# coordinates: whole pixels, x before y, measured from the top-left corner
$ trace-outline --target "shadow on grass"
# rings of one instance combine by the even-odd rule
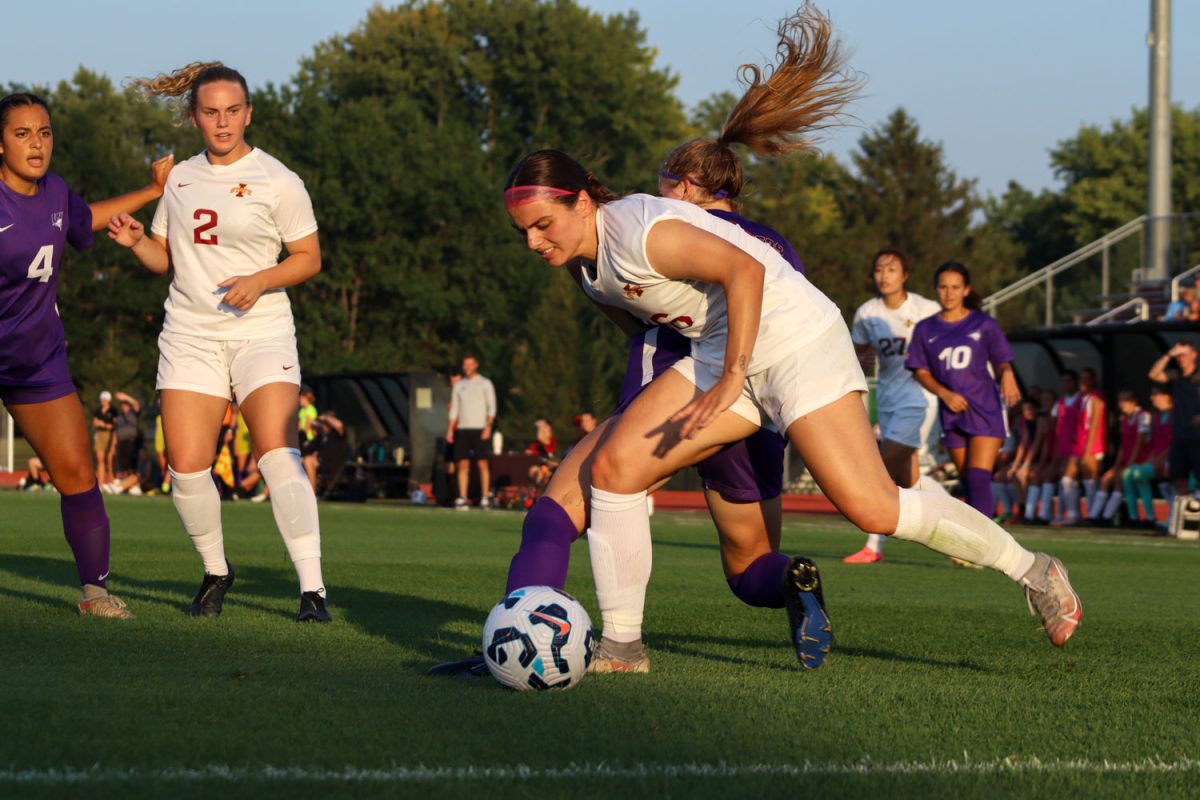
[[[667,634],[652,636],[650,644],[655,649],[681,655],[740,666],[765,667],[779,671],[791,672],[799,670],[799,666],[774,664],[766,664],[760,659],[738,655],[730,655],[714,652],[705,646],[733,647],[743,650],[778,648],[781,652],[789,650],[786,641],[751,640],[705,636]],[[830,657],[866,658],[893,663],[906,663],[926,666],[962,669],[978,673],[986,673],[992,671],[964,659],[954,660],[937,659],[873,648],[838,646],[835,640]]]
[[[477,637],[457,632],[465,623],[481,632],[487,610],[443,601],[346,585],[330,588],[330,607],[336,624],[350,624],[373,636],[417,653],[416,658],[398,663],[420,672],[437,662],[466,658],[480,645]],[[235,565],[237,580],[227,596],[224,616],[235,615],[242,608],[291,622],[296,612],[279,608],[280,598],[298,598],[296,575],[290,568]],[[47,585],[44,594],[0,588],[0,595],[49,607],[60,607],[74,611],[77,573],[71,560],[19,555],[4,557],[0,571]],[[136,614],[138,605],[156,605],[185,612],[198,585],[174,580],[146,579],[123,573],[110,581],[110,589],[128,601]],[[64,599],[64,590],[71,594]]]

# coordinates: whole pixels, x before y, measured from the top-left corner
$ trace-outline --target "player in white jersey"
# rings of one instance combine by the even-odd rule
[[[615,424],[595,452],[591,469],[589,549],[605,638],[618,646],[640,640],[645,591],[649,576],[650,531],[645,509],[647,487],[729,442],[741,440],[766,423],[785,431],[819,485],[839,510],[862,529],[920,542],[941,553],[1002,571],[1024,587],[1053,644],[1060,647],[1075,632],[1082,610],[1060,561],[1027,551],[986,516],[943,493],[898,488],[884,467],[860,395],[867,388],[847,330],[836,307],[766,243],[689,203],[636,194],[617,200],[583,167],[560,151],[540,151],[524,157],[507,176],[505,202],[514,226],[525,238],[527,246],[554,267],[581,262],[582,289],[598,302],[619,308],[648,324],[669,324],[692,340],[692,355],[650,383]],[[819,105],[813,123],[826,116]]]
[[[317,502],[300,460],[297,423],[300,372],[293,319],[285,288],[307,281],[321,270],[317,225],[303,181],[278,161],[244,140],[253,113],[245,80],[237,71],[214,62],[191,64],[169,75],[134,82],[150,94],[186,97],[186,116],[202,135],[206,150],[173,168],[147,238],[143,226],[126,214],[113,219],[108,235],[132,250],[143,266],[160,275],[174,269],[159,346],[158,384],[175,507],[203,562],[206,575],[188,611],[195,616],[218,616],[235,573],[225,557],[218,494],[211,477],[214,447],[228,402],[236,398],[249,429],[258,466],[268,485],[275,519],[300,580],[300,622],[330,622],[321,567]]]
[[[856,311],[851,328],[851,336],[862,366],[870,368],[878,358],[879,369],[876,393],[876,405],[879,427],[879,448],[886,469],[898,486],[915,488],[922,479],[921,489],[936,491],[942,487],[935,480],[921,477],[917,453],[929,439],[937,417],[937,399],[918,384],[904,364],[913,330],[917,322],[941,311],[941,306],[936,302],[906,290],[906,283],[911,273],[906,257],[899,249],[881,249],[872,260],[872,278],[878,295],[862,304]],[[885,536],[871,533],[864,548],[842,559],[845,563],[864,564],[882,561]]]

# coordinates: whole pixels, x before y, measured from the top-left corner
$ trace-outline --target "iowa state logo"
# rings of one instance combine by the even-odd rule
[[[627,299],[632,300],[643,295],[643,290],[639,285],[626,283],[623,287],[623,291]]]
[[[237,186],[230,189],[230,193],[239,198],[247,197],[252,195],[252,190],[244,183],[239,183]]]

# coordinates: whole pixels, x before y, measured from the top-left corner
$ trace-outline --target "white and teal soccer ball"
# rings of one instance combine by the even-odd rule
[[[546,586],[533,586],[514,590],[496,605],[489,615],[484,628],[483,651],[488,670],[502,684],[517,691],[563,689],[575,686],[583,679],[593,655],[595,639],[589,615],[584,607],[566,592]]]

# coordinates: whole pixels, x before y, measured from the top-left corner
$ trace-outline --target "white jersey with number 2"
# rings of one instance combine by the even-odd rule
[[[817,337],[841,317],[836,306],[764,241],[690,203],[636,193],[599,206],[597,217],[598,249],[596,265],[583,269],[583,288],[588,295],[603,304],[623,308],[637,318],[654,325],[669,325],[691,340],[693,359],[723,371],[728,327],[726,299],[721,285],[667,278],[656,271],[647,258],[645,246],[651,227],[662,220],[677,219],[723,238],[759,261],[765,268],[763,301],[758,335],[747,372],[751,375],[765,370]]]
[[[165,305],[164,331],[223,341],[295,335],[290,303],[284,289],[267,290],[249,311],[243,312],[222,303],[224,291],[217,286],[228,278],[251,274],[277,265],[283,242],[294,242],[318,230],[309,197],[300,178],[275,158],[256,148],[231,165],[212,165],[203,152],[173,167],[150,229],[153,234],[166,238],[174,274]]]
[[[905,302],[895,309],[888,308],[882,297],[875,297],[862,304],[856,311],[851,328],[852,341],[857,345],[870,345],[876,352],[879,361],[878,404],[890,410],[927,405],[935,399],[919,385],[905,365],[909,345],[916,323],[941,311],[941,306],[936,302],[908,291]]]

